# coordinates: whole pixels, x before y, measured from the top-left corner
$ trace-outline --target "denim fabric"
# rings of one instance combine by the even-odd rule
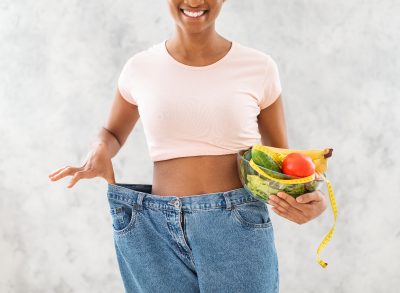
[[[127,293],[181,293],[205,292],[276,293],[279,288],[279,278],[278,261],[274,239],[274,232],[267,205],[253,197],[244,187],[228,191],[186,196],[166,196],[151,194],[152,184],[138,184],[116,183],[108,185],[107,193],[116,255],[122,280]]]

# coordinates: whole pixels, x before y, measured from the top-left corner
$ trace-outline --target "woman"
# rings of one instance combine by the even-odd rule
[[[177,27],[172,37],[136,54],[125,63],[118,81],[118,89],[107,121],[82,167],[63,167],[49,175],[54,182],[68,175],[72,176],[69,188],[82,178],[103,177],[108,183],[108,198],[112,217],[116,253],[122,278],[127,292],[278,292],[279,282],[278,263],[274,240],[273,228],[266,204],[253,198],[243,187],[238,176],[236,157],[238,150],[247,148],[261,140],[262,144],[288,148],[278,70],[274,61],[269,55],[224,38],[215,31],[215,22],[225,0],[168,0],[169,9]],[[116,184],[111,160],[124,144],[140,116],[142,120],[151,158],[154,163],[153,184]],[[277,214],[299,224],[307,222],[322,213],[326,206],[323,194],[318,191],[301,196],[302,204],[284,193],[269,202]]]

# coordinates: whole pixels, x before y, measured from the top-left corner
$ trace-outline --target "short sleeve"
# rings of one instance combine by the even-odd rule
[[[120,93],[125,100],[132,104],[137,105],[137,101],[136,100],[133,96],[132,91],[133,71],[132,64],[133,58],[129,58],[127,62],[124,65],[118,79],[118,88]]]
[[[278,67],[276,63],[271,56],[268,55],[266,70],[263,88],[263,95],[259,105],[261,110],[269,106],[276,101],[276,99],[280,96],[282,89],[281,85],[279,72]]]

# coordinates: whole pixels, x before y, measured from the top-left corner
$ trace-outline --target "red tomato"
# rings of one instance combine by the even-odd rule
[[[284,159],[282,163],[282,172],[285,174],[298,177],[306,177],[311,175],[315,173],[315,165],[311,158],[308,156],[304,154],[296,152],[295,152],[288,154]]]

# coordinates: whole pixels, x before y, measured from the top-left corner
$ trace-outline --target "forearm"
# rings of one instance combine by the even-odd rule
[[[113,133],[107,129],[103,127],[102,127],[97,136],[96,140],[92,143],[91,147],[97,147],[100,145],[102,145],[106,147],[110,158],[114,157],[119,151],[121,148],[121,144]]]

